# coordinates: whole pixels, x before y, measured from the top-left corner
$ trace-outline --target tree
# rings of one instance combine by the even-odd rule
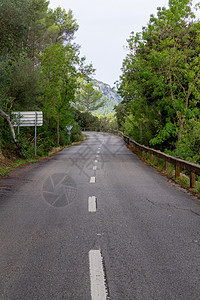
[[[61,143],[60,142],[60,121],[61,119],[64,127],[70,122],[69,117],[71,118],[71,113],[69,114],[71,109],[71,105],[75,100],[75,94],[78,88],[79,84],[77,78],[80,78],[80,76],[90,75],[93,69],[86,65],[83,69],[83,62],[79,55],[80,54],[76,46],[70,44],[65,46],[60,43],[55,44],[47,48],[45,52],[42,56],[42,64],[43,82],[42,86],[43,92],[43,100],[44,108],[48,115],[54,116],[57,120],[57,144]]]
[[[128,107],[127,103],[124,102],[124,100],[116,106],[114,108],[116,112],[115,115],[116,115],[118,128],[119,130],[123,130],[123,127],[126,119],[129,114]]]
[[[29,20],[28,21],[29,27],[28,25],[27,36],[25,43],[25,50],[28,57],[32,59],[34,65],[38,65],[39,63],[39,54],[44,51],[46,47],[50,45],[52,42],[52,33],[50,36],[50,32],[49,28],[54,25],[54,20],[50,18],[48,7],[49,2],[46,0],[28,0],[29,5],[27,15]]]
[[[86,84],[84,83],[82,84],[81,89],[78,95],[77,96],[76,101],[77,105],[81,112],[82,111],[94,111],[98,109],[99,108],[104,106],[106,101],[104,98],[102,101],[102,93],[94,89],[92,80],[90,82]]]
[[[97,116],[92,115],[92,113],[87,111],[83,112],[78,111],[80,110],[75,109],[75,119],[81,128],[81,129],[85,130],[84,129],[88,130],[86,129],[91,128],[100,128],[100,122]]]
[[[152,45],[152,41],[147,40],[147,44],[145,48],[149,47],[150,52],[149,57],[151,60],[149,65],[154,70],[153,77],[155,82],[153,86],[156,94],[161,93],[168,101],[175,114],[176,120],[176,129],[178,141],[180,143],[187,114],[191,114],[191,113],[196,106],[198,101],[200,100],[198,87],[200,82],[200,72],[199,68],[200,62],[200,58],[198,54],[200,54],[199,27],[199,22],[194,22],[194,15],[191,8],[192,2],[188,0],[182,1],[173,1],[175,0],[169,2],[170,9],[168,10],[159,11],[157,19],[153,18],[150,21],[148,29],[143,36],[151,34],[150,35],[153,39],[157,38],[157,42]],[[152,36],[152,29],[158,32]]]
[[[34,95],[36,91],[37,80],[33,62],[28,58],[27,45],[28,34],[30,22],[30,5],[31,1],[21,0],[14,1],[12,0],[8,1],[2,0],[0,7],[0,116],[7,121],[13,137],[13,140],[17,147],[19,153],[24,156],[22,148],[15,135],[14,129],[10,118],[10,114],[13,109],[22,107],[26,108],[28,101],[29,103],[31,98],[34,103],[35,98]]]
[[[11,143],[11,132],[15,145],[19,146],[11,120],[12,111],[17,110],[34,110],[38,109],[44,111],[45,124],[43,128],[39,128],[43,141],[49,147],[55,143],[55,135],[57,135],[57,143],[66,142],[65,136],[66,126],[74,122],[74,110],[71,104],[74,100],[76,92],[79,86],[78,79],[89,76],[94,71],[91,65],[85,65],[85,58],[80,56],[80,46],[72,42],[74,38],[75,33],[78,29],[77,21],[74,19],[71,9],[67,13],[64,9],[58,8],[54,10],[48,9],[48,1],[44,0],[1,0],[0,7],[0,115],[1,119],[0,126],[6,128],[9,138],[9,143]],[[4,146],[7,134],[1,134]],[[25,128],[22,130],[30,133],[31,130]],[[6,121],[9,126],[4,126]],[[21,132],[20,139],[23,139]],[[50,125],[48,129],[46,123]]]
[[[55,11],[50,11],[51,16],[54,21],[55,26],[57,29],[57,33],[55,37],[55,42],[58,43],[64,43],[71,42],[74,38],[74,34],[78,29],[79,27],[76,20],[74,19],[73,15],[72,10],[69,10],[67,13],[65,9],[62,9],[59,7],[54,10]]]
[[[74,96],[76,89],[76,71],[73,60],[70,62],[68,58],[75,54],[69,53],[74,51],[73,47],[66,47],[60,43],[58,44],[53,44],[49,47],[46,50],[42,57],[43,89],[43,98],[44,108],[48,115],[54,116],[57,120],[57,144],[61,143],[60,142],[60,119],[66,117],[65,122],[67,126],[67,111],[70,107],[70,102],[74,102]]]
[[[77,21],[74,19],[71,9],[68,13],[60,8],[57,9],[49,13],[51,19],[53,19],[55,25],[52,37],[54,37],[54,43],[47,47],[43,54],[41,56],[41,60],[43,79],[42,90],[43,88],[43,100],[44,108],[48,115],[50,115],[56,118],[57,136],[57,144],[60,144],[60,132],[61,120],[62,122],[62,127],[66,127],[71,117],[70,109],[75,97],[75,93],[78,87],[78,78],[89,75],[94,71],[91,65],[88,66],[84,64],[85,58],[80,57],[79,45],[72,43],[75,33],[78,29]]]
[[[123,63],[121,81],[120,80],[119,92],[129,104],[129,113],[134,116],[135,120],[141,119],[143,126],[145,125],[149,132],[147,141],[150,145],[165,149],[165,147],[177,147],[181,141],[185,125],[190,119],[199,117],[199,107],[200,95],[199,91],[200,75],[199,67],[200,63],[200,46],[199,33],[200,23],[195,18],[192,8],[192,1],[186,0],[179,1],[171,0],[169,3],[169,9],[164,9],[158,8],[157,18],[152,15],[148,26],[143,28],[143,32],[135,35],[133,33],[128,41],[129,47],[129,53]],[[142,112],[142,118],[137,113]],[[141,126],[140,121],[137,126]]]
[[[29,4],[27,0],[20,0],[14,1],[16,0],[1,0],[0,9],[0,52],[1,56],[7,54],[12,54],[18,50],[22,48],[22,41],[26,39],[27,35],[28,27],[28,16]]]

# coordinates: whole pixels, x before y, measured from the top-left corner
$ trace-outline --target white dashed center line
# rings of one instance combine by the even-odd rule
[[[93,162],[97,163],[99,161],[96,160]]]
[[[97,208],[97,200],[95,196],[92,196],[88,198],[88,211],[91,212],[96,212]]]
[[[90,183],[95,183],[96,181],[95,177],[91,177],[90,179]]]
[[[89,255],[90,276],[91,286],[91,296],[92,300],[106,300],[107,298],[106,288],[105,283],[105,276],[103,268],[102,258],[101,251],[99,250],[90,250]]]
[[[93,166],[93,170],[97,170],[97,166]]]

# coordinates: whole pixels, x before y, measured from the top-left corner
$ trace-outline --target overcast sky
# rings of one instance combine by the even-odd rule
[[[50,0],[50,7],[55,8],[59,6],[67,10],[72,9],[75,18],[80,26],[76,36],[75,42],[81,45],[81,55],[86,57],[88,63],[92,63],[96,70],[94,78],[109,84],[113,87],[115,81],[119,79],[122,62],[128,52],[124,48],[127,44],[126,40],[128,39],[132,31],[137,32],[141,31],[142,27],[148,24],[150,14],[156,14],[156,8],[159,7],[167,6],[169,0]]]

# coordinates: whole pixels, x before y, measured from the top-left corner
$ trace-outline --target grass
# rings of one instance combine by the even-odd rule
[[[0,178],[4,176],[8,173],[16,168],[31,162],[34,162],[38,160],[39,159],[32,159],[28,160],[20,159],[16,159],[15,161],[7,159],[1,159],[0,162]]]

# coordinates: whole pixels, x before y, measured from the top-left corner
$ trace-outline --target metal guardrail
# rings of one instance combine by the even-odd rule
[[[92,131],[98,131],[112,133],[121,137],[127,144],[131,145],[136,153],[139,154],[138,152],[142,152],[146,157],[147,158],[150,154],[150,158],[152,162],[154,160],[154,156],[157,157],[157,164],[159,165],[161,159],[165,160],[165,168],[167,171],[169,164],[169,163],[175,166],[175,178],[181,177],[180,176],[181,171],[180,173],[181,168],[190,172],[190,187],[193,188],[195,187],[196,179],[196,175],[200,175],[200,165],[177,158],[170,155],[146,146],[142,145],[131,139],[131,137],[125,135],[123,132],[115,130],[102,128],[103,129],[92,128],[88,128],[85,130]]]

